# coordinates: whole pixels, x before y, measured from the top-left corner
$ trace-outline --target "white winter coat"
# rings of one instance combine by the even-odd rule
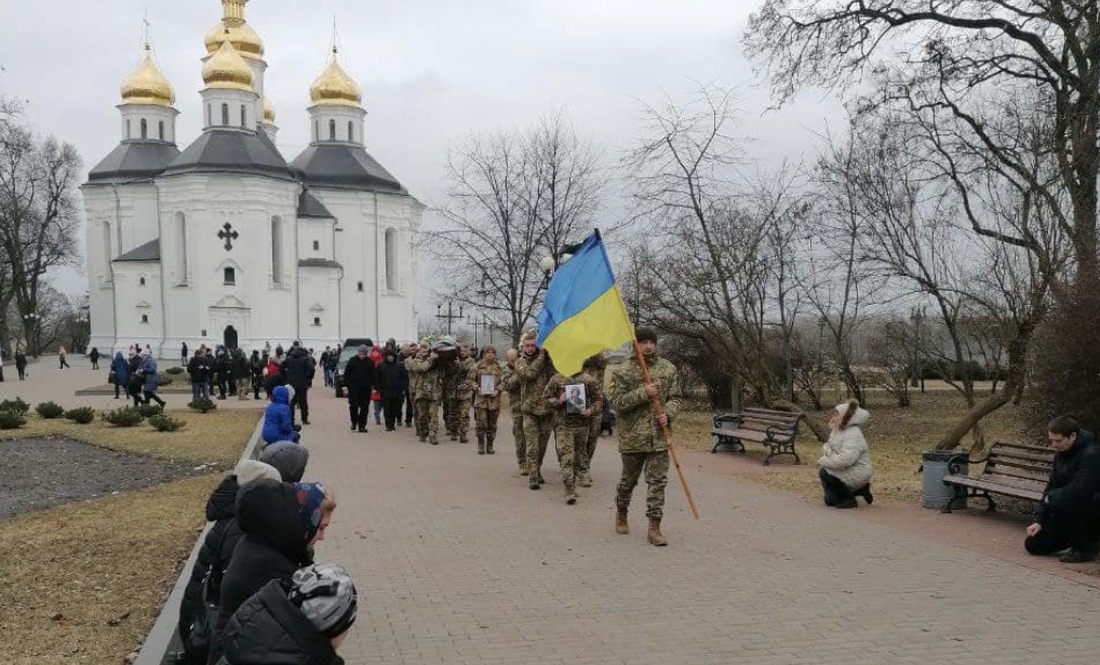
[[[870,413],[861,408],[856,411],[845,430],[832,430],[829,440],[823,445],[823,453],[817,464],[830,474],[843,482],[850,489],[857,490],[869,484],[872,477],[872,469],[868,446],[861,428],[869,421]]]

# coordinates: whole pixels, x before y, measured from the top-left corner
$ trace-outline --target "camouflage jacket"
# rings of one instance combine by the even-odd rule
[[[491,363],[483,360],[469,370],[468,376],[469,386],[473,394],[473,404],[475,408],[497,410],[501,408],[501,396],[503,388],[501,384],[503,371],[500,364],[495,361]],[[496,391],[495,395],[482,395],[481,390],[481,381],[483,375],[492,375]]]
[[[406,369],[409,376],[409,393],[415,401],[419,396],[424,377],[423,362],[415,357],[410,357],[405,360]]]
[[[465,361],[437,361],[436,362],[443,376],[443,399],[461,399],[463,392],[467,386],[467,378],[468,368],[464,367]]]
[[[651,403],[644,390],[644,382],[636,359],[632,358],[613,372],[607,397],[618,418],[620,453],[663,451],[667,449],[667,444],[657,425]],[[677,370],[670,362],[654,354],[645,358],[652,382],[658,387],[658,394],[664,409],[671,422],[681,406],[681,391]]]
[[[502,367],[502,386],[509,396],[509,402],[511,413],[518,414],[521,412],[521,383],[517,374],[514,368],[504,364]]]
[[[551,411],[547,405],[543,396],[547,383],[555,372],[547,354],[541,352],[532,358],[522,354],[516,363],[515,372],[519,380],[521,388],[520,404],[522,413],[539,417],[550,415]]]
[[[543,394],[544,399],[547,405],[555,414],[555,426],[576,427],[589,427],[593,418],[598,416],[602,407],[602,389],[594,377],[583,371],[569,378],[557,372],[548,382]],[[582,415],[578,413],[569,413],[568,405],[559,401],[560,397],[568,392],[567,387],[579,384],[583,385],[585,389],[585,403],[584,408],[589,410],[589,415]]]
[[[417,389],[414,395],[415,399],[422,400],[441,401],[443,396],[443,366],[430,359],[421,360],[417,359],[409,361],[406,365],[407,370],[418,377],[417,382]]]

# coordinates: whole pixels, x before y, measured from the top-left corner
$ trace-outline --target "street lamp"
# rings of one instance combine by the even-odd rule
[[[37,357],[38,353],[37,345],[35,335],[35,326],[39,319],[38,315],[33,312],[23,315],[24,325],[24,329],[28,338],[28,345],[32,356]]]

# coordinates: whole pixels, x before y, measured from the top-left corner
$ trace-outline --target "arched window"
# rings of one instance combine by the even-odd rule
[[[352,121],[349,121],[347,127],[348,125],[348,138],[349,142],[355,142],[354,129],[354,125]]]
[[[159,135],[159,139],[164,142],[165,138],[165,127],[164,122],[162,119],[159,123],[159,129],[158,127]]]
[[[226,267],[223,272],[225,285],[235,285],[235,269],[231,267]]]
[[[141,277],[139,280],[139,284],[143,287],[146,286],[146,279],[145,277]]]
[[[315,251],[319,251],[320,249],[320,245],[319,241],[315,240],[314,240],[312,244],[313,244],[313,250]]]
[[[319,326],[321,325],[321,321],[320,317],[314,317],[313,321],[313,325],[315,326]]]
[[[274,284],[281,284],[282,274],[282,227],[281,220],[277,215],[271,219],[271,240],[272,262],[272,280]]]
[[[357,288],[358,292],[364,292],[364,283],[363,281],[359,281],[357,285]]]
[[[247,117],[246,106],[242,105],[240,110],[241,112],[241,128],[247,128]]]
[[[386,286],[387,290],[395,292],[398,288],[397,265],[397,233],[395,229],[391,228],[386,230],[385,235],[385,264]]]
[[[148,139],[147,132],[148,134],[147,127],[147,120],[143,118],[140,121],[140,135],[142,139]]]
[[[148,315],[143,314],[141,318],[141,323],[143,324],[147,324],[149,323],[149,319]]]
[[[222,122],[221,124],[224,126],[228,126],[230,124],[229,115],[229,107],[227,103],[223,103],[221,108]]]
[[[179,285],[187,284],[189,280],[187,254],[187,234],[185,213],[181,212],[177,212],[175,216],[176,236],[176,250],[177,274],[179,277]]]
[[[335,120],[330,119],[329,124],[329,140],[336,141],[336,127]]]
[[[132,133],[131,120],[127,118],[126,123],[126,139],[132,139]]]

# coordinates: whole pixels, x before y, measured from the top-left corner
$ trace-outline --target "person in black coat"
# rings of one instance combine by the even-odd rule
[[[26,376],[27,360],[24,350],[20,349],[16,351],[15,358],[15,362],[19,378],[19,380],[25,380]],[[116,399],[117,397],[117,388],[116,390]]]
[[[316,565],[297,571],[289,581],[271,581],[241,606],[231,619],[226,631],[226,653],[218,665],[342,665],[344,661],[336,653],[356,620],[358,607],[357,594],[353,581],[344,569],[335,565]]]
[[[216,350],[214,360],[212,364],[212,369],[218,393],[217,399],[224,400],[227,395],[229,374],[230,374],[229,358],[224,348],[219,346]]]
[[[207,355],[204,347],[200,347],[188,363],[187,370],[191,380],[192,392],[193,401],[210,398],[209,390],[209,386],[211,371],[210,361]]]
[[[214,624],[208,661],[212,665],[222,656],[224,630],[230,618],[245,601],[271,580],[289,579],[296,570],[312,563],[312,545],[322,539],[336,503],[326,496],[320,484],[292,484],[263,479],[244,485],[239,492],[237,503],[237,522],[242,534],[222,581],[218,611]],[[315,521],[302,515],[317,514]]]
[[[1046,555],[1069,549],[1059,557],[1064,563],[1081,563],[1096,559],[1100,545],[1100,451],[1091,432],[1081,429],[1076,421],[1066,416],[1059,416],[1048,425],[1048,439],[1055,452],[1051,474],[1033,524],[1028,527],[1025,548],[1031,555]]]
[[[397,361],[397,351],[387,345],[383,361],[377,368],[377,386],[382,399],[386,427],[386,431],[394,431],[396,426],[408,387],[409,379],[405,364]]]
[[[370,395],[376,383],[376,369],[373,361],[369,356],[369,348],[364,345],[360,345],[357,350],[357,355],[349,359],[345,365],[342,381],[347,392],[351,425],[352,431],[367,432],[367,423],[369,415]]]
[[[141,370],[143,359],[137,353],[131,352],[128,362],[129,374],[129,382],[127,385],[127,394],[134,400],[134,406],[139,406],[144,402],[141,394],[144,381],[141,374]]]
[[[300,409],[302,424],[309,424],[308,391],[315,374],[315,364],[305,349],[295,342],[283,363],[283,367],[286,377],[286,382],[294,388],[294,397],[291,402],[292,418],[295,405]]]
[[[99,370],[98,362],[101,355],[97,348],[98,347],[93,347],[89,353],[88,356],[92,365],[92,370]]]

